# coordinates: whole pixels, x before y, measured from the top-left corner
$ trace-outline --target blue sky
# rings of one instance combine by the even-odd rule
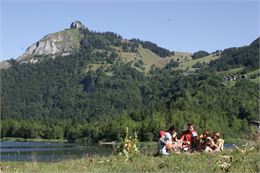
[[[47,0],[43,1],[23,0],[0,0],[1,4],[0,12],[1,16],[0,24],[1,28],[0,35],[1,40],[0,45],[0,60],[16,58],[24,52],[29,46],[43,37],[44,35],[62,30],[69,27],[70,23],[75,20],[79,20],[87,27],[91,30],[100,31],[111,31],[119,34],[126,38],[137,38],[154,42],[160,46],[175,51],[183,51],[192,52],[200,50],[213,51],[230,47],[247,45],[260,35],[259,18],[260,1],[236,1],[232,0],[208,1],[204,0],[196,1],[187,0],[179,1],[154,0],[150,1],[146,0],[137,1],[101,0],[96,1],[70,0]]]

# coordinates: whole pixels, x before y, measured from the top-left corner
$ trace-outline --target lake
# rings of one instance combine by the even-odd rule
[[[73,159],[85,157],[90,156],[97,156],[95,155],[103,156],[107,156],[111,154],[112,152],[112,147],[110,146],[84,146],[76,144],[62,143],[35,142],[13,142],[5,141],[0,143],[1,148],[0,152],[1,156],[1,161],[53,161],[57,161],[67,159]]]
[[[0,143],[1,148],[0,152],[1,156],[1,161],[54,161],[58,161],[66,159],[74,159],[91,156],[107,156],[112,154],[113,150],[111,145],[105,145],[85,146],[76,144],[62,143],[35,142],[13,142],[5,141]],[[154,153],[157,147],[157,143],[152,143],[152,148],[146,147],[142,147],[142,152],[147,154],[148,153]],[[226,144],[224,146],[227,150],[227,148],[231,148],[234,146],[231,144]]]

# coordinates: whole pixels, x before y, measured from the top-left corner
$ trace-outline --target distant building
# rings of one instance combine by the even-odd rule
[[[228,75],[224,77],[224,80],[228,81],[232,81],[237,79],[237,76],[233,75],[230,76]]]

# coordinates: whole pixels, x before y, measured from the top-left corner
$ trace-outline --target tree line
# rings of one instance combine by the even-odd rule
[[[240,80],[231,88],[222,86],[223,76],[215,70],[218,62],[213,62],[208,68],[198,70],[193,73],[185,73],[180,70],[171,70],[178,65],[174,62],[161,69],[153,67],[148,74],[139,71],[132,67],[131,63],[123,63],[118,60],[118,55],[108,48],[101,53],[95,52],[87,46],[76,53],[65,57],[59,57],[55,59],[47,58],[43,62],[35,64],[20,64],[14,61],[9,62],[13,65],[8,69],[1,71],[2,86],[1,99],[1,137],[45,138],[66,139],[72,142],[79,140],[86,142],[95,142],[99,140],[121,140],[126,126],[136,131],[141,141],[151,141],[157,139],[159,130],[165,129],[173,123],[181,131],[187,122],[193,122],[199,132],[205,129],[220,131],[224,137],[245,137],[249,132],[249,122],[258,117],[259,104],[259,85],[246,80]],[[97,63],[111,64],[106,67],[100,67],[95,70],[86,70],[88,66]],[[244,64],[244,61],[239,61],[240,65],[253,68],[254,64]],[[250,55],[250,61],[259,61]],[[112,34],[111,38],[118,37]],[[141,61],[138,66],[143,66]],[[237,53],[241,53],[238,48]],[[223,58],[228,55],[223,54]]]

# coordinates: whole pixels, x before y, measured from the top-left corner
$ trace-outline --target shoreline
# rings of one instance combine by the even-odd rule
[[[31,139],[26,139],[26,142],[41,142],[56,143],[69,143],[67,139],[51,139],[35,138],[29,138]],[[25,139],[24,138],[10,137],[3,137],[5,138],[1,138],[0,141],[1,142],[25,142]]]
[[[13,172],[54,172],[74,173],[81,172],[192,172],[205,172],[206,169],[209,172],[259,172],[260,169],[259,144],[252,149],[249,146],[244,148],[227,150],[221,152],[211,153],[200,153],[192,154],[188,153],[178,154],[173,154],[169,156],[162,156],[156,157],[139,153],[127,157],[124,155],[113,155],[105,157],[95,156],[96,157],[86,156],[84,158],[60,161],[56,162],[40,162],[36,161],[28,162],[1,162],[1,170],[6,173]]]
[[[26,138],[26,142],[41,142],[58,143],[63,143],[80,144],[86,144],[88,145],[99,144],[99,142],[93,143],[85,143],[80,141],[80,138],[78,141],[80,142],[74,141],[76,142],[70,142],[66,139],[52,139],[34,138],[28,138],[27,140]],[[227,138],[223,140],[226,142],[224,143],[240,145],[244,144],[248,142],[248,140],[243,138]],[[4,141],[13,142],[25,142],[25,139],[24,138],[14,137],[3,137],[5,138],[0,138],[0,142],[6,142]],[[150,144],[154,144],[158,142],[156,141],[140,141],[142,142],[138,142],[142,145]],[[121,142],[116,142],[119,143]]]

